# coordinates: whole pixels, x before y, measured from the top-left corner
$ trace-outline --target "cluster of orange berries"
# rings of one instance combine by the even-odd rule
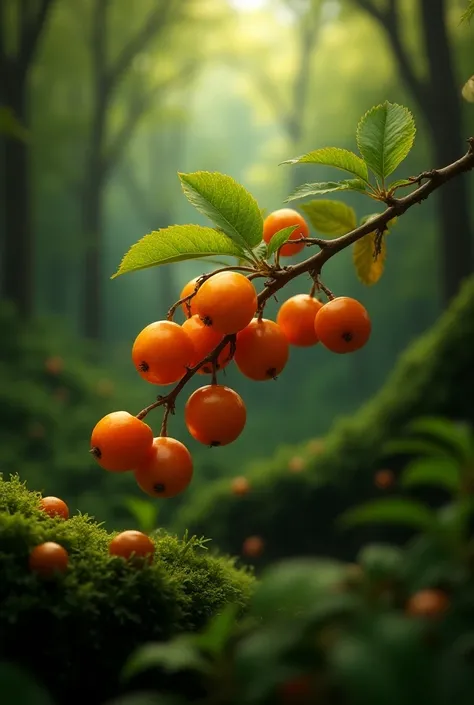
[[[356,300],[346,297],[333,298],[325,304],[310,295],[299,294],[282,303],[275,321],[263,318],[259,313],[257,292],[250,278],[236,271],[226,270],[194,279],[185,286],[180,297],[181,306],[187,318],[182,325],[170,320],[157,321],[145,327],[135,339],[132,350],[132,360],[139,375],[151,384],[168,385],[180,382],[190,369],[200,374],[213,374],[212,383],[196,390],[187,400],[184,413],[186,425],[193,439],[208,446],[222,446],[234,442],[243,431],[246,421],[246,408],[241,396],[229,387],[217,384],[214,374],[234,360],[239,371],[253,381],[264,381],[276,378],[288,363],[290,345],[306,347],[320,343],[335,353],[352,352],[364,346],[370,336],[371,324],[366,309]],[[193,466],[191,455],[182,443],[163,434],[153,439],[152,429],[139,417],[134,417],[123,410],[105,416],[94,428],[91,439],[91,452],[104,469],[115,472],[132,471],[140,488],[152,497],[172,497],[185,490],[192,478]],[[290,225],[299,226],[292,234],[291,239],[307,238],[310,230],[303,217],[292,209],[283,209],[270,214],[264,222],[264,239],[267,243],[279,230]],[[304,243],[286,244],[280,249],[280,256],[291,256],[304,247]],[[213,362],[206,361],[215,350],[217,355]]]
[[[109,544],[109,555],[121,557],[127,560],[133,560],[136,565],[141,565],[144,561],[152,563],[155,551],[154,543],[147,535],[135,530],[127,530],[116,535]],[[69,555],[66,549],[56,542],[48,541],[34,547],[29,556],[29,569],[44,578],[49,578],[58,573],[65,573],[69,564]],[[41,499],[40,508],[52,518],[61,518],[65,520],[69,519],[69,509],[66,503],[58,497],[49,496]]]

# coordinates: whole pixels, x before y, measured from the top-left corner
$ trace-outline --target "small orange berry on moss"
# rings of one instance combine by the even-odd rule
[[[59,498],[52,496],[48,496],[40,499],[40,508],[51,517],[60,517],[64,519],[69,519],[69,510],[67,505],[64,501]]]
[[[29,566],[32,571],[45,578],[49,578],[59,573],[64,573],[68,567],[69,557],[67,551],[60,545],[54,542],[45,542],[32,549],[29,556]]]

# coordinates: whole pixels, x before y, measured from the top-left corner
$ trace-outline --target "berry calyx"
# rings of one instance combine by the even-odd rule
[[[212,384],[197,389],[189,398],[185,407],[185,420],[187,428],[194,439],[208,446],[223,446],[235,441],[244,429],[246,420],[246,408],[242,399],[234,390],[222,385]]]
[[[69,510],[67,505],[64,501],[59,498],[52,496],[41,498],[40,503],[40,508],[47,514],[51,517],[60,517],[66,520],[69,518]]]
[[[179,299],[182,299],[190,295],[195,291],[199,277],[195,277],[184,286],[181,292]],[[187,318],[196,314],[197,313],[195,301],[195,296],[188,301],[189,307],[186,302],[180,305],[186,317]]]
[[[155,546],[152,540],[142,532],[134,530],[126,530],[116,535],[109,544],[109,555],[121,557],[127,560],[133,559],[147,559],[150,564],[153,560],[155,550]]]
[[[65,572],[68,566],[69,558],[67,551],[60,545],[54,542],[46,542],[37,546],[30,552],[29,559],[29,566],[32,571],[38,574],[42,577],[47,578],[51,577],[55,574]]]
[[[254,318],[247,327],[238,334],[236,342],[235,362],[242,374],[255,381],[263,381],[276,378],[283,370],[289,358],[289,344],[278,324],[270,320]]]
[[[438,589],[425,589],[418,592],[411,597],[407,603],[406,610],[409,615],[417,617],[434,618],[443,614],[448,610],[450,602],[448,596],[442,591]]]
[[[194,356],[190,366],[193,367],[208,356],[217,346],[223,340],[223,335],[215,330],[212,326],[206,326],[198,315],[193,315],[182,324],[182,327],[189,336],[193,344],[194,350]],[[228,365],[231,360],[230,353],[230,342],[219,354],[216,363],[216,370],[222,369]],[[213,372],[211,363],[207,363],[198,370],[198,374],[209,374]]]
[[[124,472],[132,469],[143,461],[152,448],[153,440],[153,432],[149,426],[126,411],[116,411],[105,416],[97,423],[93,430],[90,443],[91,447],[91,452],[99,465],[106,470],[116,472]]]
[[[190,483],[193,475],[193,461],[188,449],[180,442],[175,439],[167,437],[158,437],[154,439],[152,449],[145,460],[134,471],[135,478],[141,490],[152,497],[169,498],[173,497],[184,491]]]
[[[322,344],[333,352],[342,354],[356,351],[364,346],[368,341],[371,331],[371,322],[367,311],[362,304],[353,298],[345,297],[337,297],[324,305],[318,312],[315,319],[315,332]]]
[[[215,331],[225,335],[236,333],[246,327],[256,313],[257,307],[257,293],[252,283],[240,273],[231,271],[225,271],[208,278],[200,288],[195,298],[197,312],[205,323],[213,327]]]
[[[272,237],[279,231],[287,227],[294,225],[298,226],[290,236],[289,240],[298,240],[302,238],[307,238],[309,234],[309,227],[305,219],[300,213],[293,209],[288,208],[284,208],[275,211],[268,215],[264,221],[263,230],[263,238],[266,243],[269,243]],[[290,244],[289,242],[280,247],[280,257],[287,257],[293,256],[302,251],[305,246],[305,243]]]
[[[315,330],[315,316],[324,304],[310,295],[300,294],[292,297],[283,303],[279,310],[276,321],[290,344],[295,346],[304,347],[312,346],[318,343],[319,340]]]
[[[231,490],[234,495],[239,496],[243,496],[249,493],[250,489],[250,483],[245,477],[241,476],[233,479],[231,485]]]
[[[136,369],[142,378],[153,384],[165,385],[177,382],[184,376],[193,359],[195,354],[192,342],[185,330],[179,325],[171,321],[157,321],[146,326],[135,339],[132,350],[132,359]]]

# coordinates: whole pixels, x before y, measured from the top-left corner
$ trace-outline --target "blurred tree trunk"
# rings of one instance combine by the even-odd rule
[[[397,62],[401,76],[417,103],[430,133],[435,168],[441,167],[459,158],[465,149],[463,134],[461,98],[456,81],[453,55],[446,25],[446,0],[418,0],[420,15],[420,44],[424,44],[428,60],[428,75],[423,79],[419,77],[403,43],[400,26],[400,4],[398,0],[387,0],[384,10],[372,0],[353,0],[378,21],[384,29]],[[448,184],[437,193],[437,203],[440,222],[440,273],[442,301],[445,307],[456,294],[462,281],[473,272],[473,250],[467,176],[462,176],[453,184]]]
[[[83,331],[87,338],[96,340],[101,337],[102,319],[102,257],[104,226],[104,199],[107,182],[135,131],[140,119],[156,99],[157,92],[166,88],[175,81],[192,75],[194,65],[184,65],[178,78],[162,80],[159,84],[140,92],[139,87],[129,103],[129,109],[122,125],[111,138],[108,134],[108,114],[111,107],[115,90],[131,66],[134,59],[150,42],[167,29],[179,17],[185,3],[181,0],[156,0],[154,8],[137,32],[129,38],[113,62],[108,62],[108,36],[109,30],[107,20],[109,0],[94,0],[92,39],[92,66],[94,82],[93,113],[87,153],[83,190],[82,224],[86,247],[84,267]]]
[[[2,252],[2,296],[13,302],[22,317],[27,318],[32,315],[34,306],[32,209],[30,174],[30,163],[31,147],[29,142],[8,135],[3,137],[1,192],[0,199],[3,205]],[[17,52],[13,55],[8,52],[6,40],[7,29],[13,30],[12,24],[8,21],[6,3],[0,2],[0,105],[13,111],[14,116],[25,129],[29,127],[28,103],[29,79],[40,39],[45,29],[54,0],[42,0],[35,4],[28,2],[19,3],[15,42]]]

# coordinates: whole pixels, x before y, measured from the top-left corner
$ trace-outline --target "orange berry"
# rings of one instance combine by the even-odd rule
[[[246,408],[242,399],[234,390],[222,385],[212,384],[197,389],[189,398],[185,407],[185,421],[190,434],[198,441],[208,446],[221,446],[226,445],[236,440],[243,430],[246,422]]]
[[[217,331],[223,334],[234,334],[246,327],[256,313],[257,307],[257,293],[252,283],[244,276],[237,272],[227,271],[214,275],[203,283],[196,296],[196,308],[199,315],[207,325],[211,325]]]
[[[159,321],[146,326],[139,334],[135,340],[132,350],[132,359],[138,372],[144,379],[153,384],[165,385],[175,383],[183,377],[195,354],[192,342],[187,333],[181,326],[171,321]]]
[[[313,692],[313,679],[310,675],[304,674],[288,680],[280,685],[278,689],[280,700],[284,705],[296,705],[310,702],[309,699]]]
[[[290,471],[295,472],[299,472],[303,470],[305,466],[305,462],[303,458],[299,456],[294,456],[296,457],[291,458],[289,462],[289,467]]]
[[[184,491],[190,483],[193,475],[193,461],[188,449],[180,442],[175,439],[167,437],[158,437],[154,439],[152,451],[134,472],[135,478],[139,487],[147,494],[153,497],[169,498],[177,495]]]
[[[69,510],[67,504],[62,500],[56,497],[52,496],[41,498],[40,503],[40,508],[51,517],[55,517],[58,516],[64,519],[69,519]]]
[[[182,290],[179,298],[182,299],[191,294],[196,290],[197,282],[201,275],[198,277],[196,277],[190,281],[184,286]],[[181,304],[181,307],[186,317],[187,318],[197,314],[196,305],[196,298],[195,296],[189,301],[190,307],[190,313],[186,303]]]
[[[236,348],[234,359],[240,371],[247,377],[256,381],[262,381],[273,379],[279,375],[284,368],[289,358],[289,343],[278,325],[271,320],[254,318],[247,327],[237,335]]]
[[[69,559],[67,551],[59,544],[52,542],[46,542],[37,546],[30,552],[29,561],[29,566],[32,571],[37,573],[43,577],[50,577],[56,573],[62,573],[66,571]]]
[[[371,322],[367,310],[357,300],[347,297],[338,297],[325,304],[318,312],[315,319],[315,331],[322,344],[334,353],[344,353],[353,352],[363,347],[369,339],[371,331]]]
[[[277,316],[277,323],[283,332],[289,343],[296,346],[305,347],[315,345],[319,340],[315,331],[315,316],[323,305],[319,300],[305,294],[300,294],[290,298],[282,304]]]
[[[142,421],[125,411],[117,411],[107,415],[98,422],[92,432],[90,444],[92,453],[99,465],[108,471],[123,472],[134,468],[143,461],[152,448],[153,440],[153,433],[150,427]]]
[[[120,533],[113,538],[109,545],[109,554],[113,556],[118,556],[128,560],[131,558],[146,559],[151,563],[155,552],[155,546],[152,540],[142,532],[134,530],[128,530]]]
[[[242,549],[242,554],[247,557],[256,558],[260,556],[263,552],[264,548],[264,543],[263,539],[259,536],[251,536],[246,538],[243,544]]]
[[[419,617],[435,618],[446,612],[449,607],[449,598],[444,592],[438,589],[424,589],[413,595],[408,601],[406,609],[407,613],[412,616]]]
[[[385,469],[376,471],[374,479],[375,485],[380,489],[388,489],[393,486],[395,480],[395,476],[393,472],[389,469]]]
[[[269,243],[271,239],[276,233],[284,228],[294,225],[300,226],[290,235],[290,240],[300,240],[302,237],[307,238],[309,234],[309,228],[307,223],[303,216],[295,210],[288,208],[284,208],[275,211],[268,215],[264,221],[263,230],[263,238],[266,243]],[[281,247],[280,252],[280,257],[287,257],[295,255],[302,251],[305,246],[304,242],[295,244],[286,244]]]
[[[45,367],[48,372],[53,375],[58,375],[63,371],[64,367],[64,363],[63,359],[59,356],[50,356],[45,361]]]
[[[233,479],[231,485],[231,489],[233,494],[239,496],[243,496],[247,494],[250,490],[250,485],[248,481],[245,477],[241,476],[242,477],[237,477]]]
[[[182,327],[189,336],[193,344],[195,354],[190,366],[193,367],[208,356],[217,346],[223,339],[223,335],[219,333],[211,326],[206,326],[198,315],[193,315],[184,322]],[[230,342],[219,354],[216,366],[217,370],[222,369],[230,363]],[[203,374],[212,373],[212,363],[207,363],[198,370],[198,373]]]

